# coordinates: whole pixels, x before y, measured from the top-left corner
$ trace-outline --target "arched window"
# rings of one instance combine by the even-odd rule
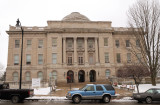
[[[25,79],[26,81],[30,81],[31,80],[30,73],[31,72],[26,72],[25,75]]]
[[[54,80],[57,80],[57,73],[58,72],[54,71],[51,73]]]
[[[18,72],[14,72],[13,75],[13,81],[16,82],[18,81]]]
[[[39,80],[43,80],[43,72],[39,71],[38,74],[38,76],[37,77],[41,79]]]
[[[110,70],[106,70],[106,77],[109,77],[110,75]]]

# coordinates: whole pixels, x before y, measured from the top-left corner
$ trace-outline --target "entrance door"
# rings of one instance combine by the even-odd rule
[[[73,83],[74,81],[74,74],[72,70],[69,70],[67,73],[67,83]]]
[[[90,73],[90,82],[96,82],[96,71],[95,70],[91,70]]]
[[[82,70],[81,69],[78,73],[78,78],[79,82],[85,82],[85,72]]]

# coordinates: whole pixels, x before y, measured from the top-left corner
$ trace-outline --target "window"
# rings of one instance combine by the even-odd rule
[[[110,70],[106,70],[106,77],[109,77],[110,75]]]
[[[111,86],[113,85],[104,85],[105,89],[109,91],[109,90],[113,90],[115,89]]]
[[[54,70],[51,74],[52,77],[55,81],[57,78],[57,72],[55,71]]]
[[[15,54],[14,57],[14,65],[19,65],[19,54]]]
[[[67,42],[67,46],[68,48],[72,48],[73,46],[73,40],[72,39],[68,39]]]
[[[31,48],[31,40],[27,40],[27,48]]]
[[[94,40],[92,39],[88,39],[88,48],[93,48],[94,44],[93,46],[94,43]]]
[[[72,57],[70,57],[72,56],[68,57],[68,65],[72,65]]]
[[[131,61],[131,53],[127,53],[127,63],[130,63]]]
[[[37,77],[41,79],[39,80],[43,80],[43,73],[40,71],[39,70]]]
[[[107,53],[109,52],[105,53],[105,63],[109,63],[109,53]]]
[[[121,63],[121,58],[120,53],[117,53],[117,63]]]
[[[78,48],[82,48],[83,46],[83,42],[84,44],[83,39],[78,39],[77,42]]]
[[[38,48],[43,48],[43,40],[39,40],[38,43]]]
[[[19,48],[20,46],[20,40],[15,40],[15,48]]]
[[[126,47],[130,47],[130,40],[126,40]]]
[[[56,64],[57,62],[57,55],[58,54],[54,53],[52,55],[52,64]]]
[[[43,64],[43,54],[38,54],[38,64]]]
[[[84,63],[83,58],[83,53],[78,53],[78,61],[79,65],[82,65]]]
[[[140,40],[136,40],[136,47],[140,47]]]
[[[52,38],[52,45],[53,49],[55,47],[57,47],[57,38]]]
[[[26,81],[30,81],[30,72],[26,72],[25,75]]]
[[[104,38],[104,46],[108,46],[108,38]]]
[[[119,45],[119,40],[115,40],[115,45],[117,48],[121,45]]]
[[[139,64],[141,61],[141,53],[137,53],[137,57]]]
[[[13,80],[14,82],[18,82],[18,72],[14,72],[13,75]]]
[[[94,86],[89,86],[84,90],[89,91],[94,91]]]
[[[90,65],[94,64],[93,54],[89,54],[89,64],[92,64]]]
[[[31,64],[31,56],[32,55],[28,54],[26,56],[26,64],[29,65]]]
[[[96,91],[103,91],[103,88],[100,86],[96,86]]]

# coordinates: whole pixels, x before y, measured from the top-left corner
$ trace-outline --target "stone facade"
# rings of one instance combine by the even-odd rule
[[[129,63],[136,60],[134,57],[127,49],[132,48],[129,46],[126,48],[127,40],[133,43],[135,38],[131,36],[129,29],[120,27],[118,28],[112,27],[110,21],[91,21],[86,17],[77,12],[74,12],[69,15],[63,18],[62,21],[47,21],[48,25],[44,27],[27,27],[23,26],[24,32],[23,55],[23,59],[22,80],[23,82],[27,81],[31,81],[32,78],[40,78],[44,81],[47,81],[52,78],[56,80],[57,84],[68,83],[96,82],[100,81],[104,81],[108,79],[108,77],[115,77],[117,69],[124,64]],[[9,36],[8,61],[6,77],[6,81],[19,81],[20,62],[21,42],[21,30],[11,25],[8,32]]]

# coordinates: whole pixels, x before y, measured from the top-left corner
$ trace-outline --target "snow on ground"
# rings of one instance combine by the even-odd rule
[[[34,94],[37,95],[48,95],[50,92],[50,87],[46,87],[48,88],[35,88],[34,90]]]

